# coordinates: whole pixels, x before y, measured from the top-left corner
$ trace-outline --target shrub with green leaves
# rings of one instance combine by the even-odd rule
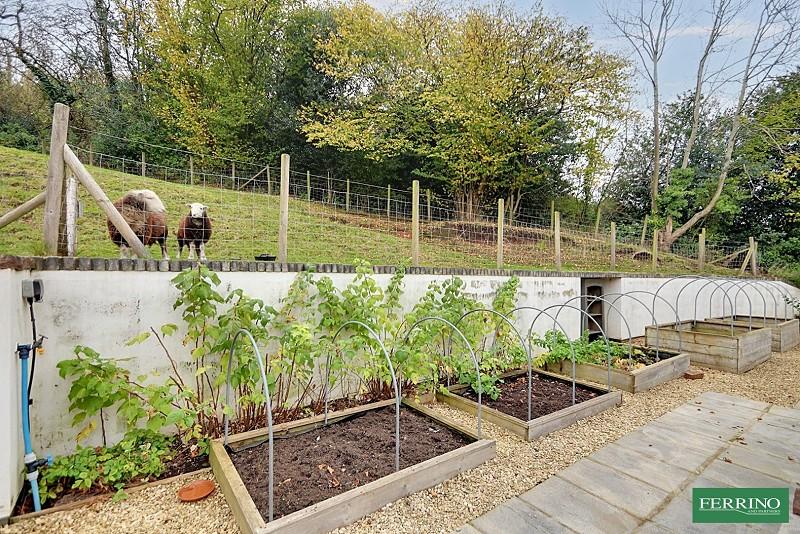
[[[131,483],[144,482],[161,476],[165,469],[165,463],[172,458],[173,439],[149,430],[132,430],[126,434],[125,438],[112,447],[80,447],[72,454],[56,458],[52,464],[41,469],[39,481],[40,496],[43,504],[54,499],[67,490],[87,491],[94,488],[99,490],[116,491],[115,499],[124,497],[123,488]]]

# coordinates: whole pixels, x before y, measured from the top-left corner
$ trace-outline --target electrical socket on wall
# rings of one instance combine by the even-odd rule
[[[33,299],[34,302],[41,302],[43,295],[43,281],[40,279],[26,279],[22,281],[22,297],[26,299]]]

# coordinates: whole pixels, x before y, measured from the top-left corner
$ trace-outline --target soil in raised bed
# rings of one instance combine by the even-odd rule
[[[274,518],[281,517],[378,479],[394,472],[395,438],[395,407],[391,406],[375,410],[304,433],[274,439]],[[472,440],[409,408],[402,407],[400,421],[400,469],[405,468],[469,444]],[[268,445],[266,441],[254,447],[231,452],[232,461],[262,516],[266,519],[268,515]]]
[[[532,378],[532,391],[531,414],[532,420],[568,407],[572,405],[571,395],[572,387],[571,382],[567,382],[534,372]],[[507,378],[497,384],[501,392],[498,400],[493,400],[486,395],[482,395],[482,404],[489,407],[527,422],[528,398],[527,373],[518,377]],[[576,404],[596,397],[601,394],[595,390],[576,384]],[[462,396],[477,402],[477,394],[470,387],[458,393]]]

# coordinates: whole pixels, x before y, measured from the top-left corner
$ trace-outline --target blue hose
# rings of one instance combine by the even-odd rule
[[[25,456],[24,460],[26,468],[26,477],[30,484],[34,507],[37,512],[41,510],[41,506],[38,482],[38,464],[35,453],[33,453],[30,434],[29,410],[28,383],[28,360],[31,349],[31,345],[18,345],[19,357],[21,361],[21,386],[22,424]]]

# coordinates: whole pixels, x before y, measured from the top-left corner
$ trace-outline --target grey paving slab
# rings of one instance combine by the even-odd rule
[[[670,529],[666,526],[648,521],[633,531],[637,534],[672,534],[676,531]]]
[[[800,463],[796,460],[790,460],[788,455],[782,457],[771,454],[764,453],[753,447],[735,444],[729,447],[722,456],[729,460],[734,464],[756,471],[794,485],[800,486]]]
[[[611,504],[641,519],[645,519],[660,506],[663,501],[669,496],[668,492],[631,477],[603,464],[595,462],[590,459],[584,459],[559,472],[557,476],[566,480]]]
[[[473,522],[473,527],[484,534],[499,532],[556,532],[567,527],[577,532],[636,532],[654,534],[685,533],[743,533],[800,534],[800,517],[792,516],[790,524],[692,524],[692,488],[727,487],[800,487],[800,411],[717,393],[706,393],[572,465],[526,493],[503,504],[491,512]]]
[[[674,428],[678,428],[682,431],[689,432],[726,441],[742,433],[744,429],[743,425],[722,423],[712,415],[705,415],[699,414],[695,416],[686,415],[675,413],[670,413],[665,416],[654,421],[655,424]]]
[[[798,419],[778,414],[768,413],[763,416],[761,420],[769,425],[778,426],[796,432],[800,432],[800,419]]]
[[[710,404],[722,407],[733,407],[737,409],[744,408],[759,411],[767,410],[771,404],[761,401],[757,401],[741,397],[715,392],[705,392],[696,399],[707,405]]]
[[[518,497],[550,517],[557,518],[560,523],[577,532],[589,534],[605,534],[611,532],[628,532],[639,525],[640,521],[626,512],[558,477],[552,477],[543,483]]]
[[[782,406],[775,405],[771,406],[767,413],[780,416],[792,418],[796,420],[800,421],[800,402],[793,408],[789,408]]]
[[[500,533],[509,534],[538,534],[573,533],[574,531],[548,517],[524,501],[518,498],[513,498],[506,501],[488,513],[473,521],[471,525],[481,532],[488,534]]]
[[[590,457],[594,461],[612,467],[625,474],[648,483],[667,492],[676,491],[690,475],[690,471],[679,467],[662,462],[650,456],[622,447],[616,443],[612,443],[596,452]]]
[[[787,487],[787,482],[753,470],[719,459],[711,463],[703,472],[704,477],[716,480],[732,487]]]
[[[492,533],[484,533],[480,531],[468,523],[456,531],[452,534],[494,534]]]

